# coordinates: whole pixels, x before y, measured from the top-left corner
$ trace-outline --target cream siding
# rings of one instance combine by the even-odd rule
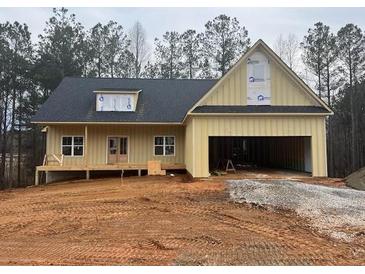
[[[194,167],[194,153],[193,149],[194,145],[194,138],[193,125],[193,121],[187,123],[185,131],[185,159],[186,169],[192,174]]]
[[[193,137],[192,157],[186,158],[186,165],[189,172],[195,177],[205,177],[209,176],[209,155],[208,151],[209,141],[208,143],[209,136],[255,136],[259,137],[268,136],[307,136],[311,137],[312,164],[312,176],[327,176],[326,150],[325,133],[325,118],[312,116],[304,117],[297,116],[289,117],[273,117],[265,116],[255,117],[251,116],[241,117],[218,117],[207,116],[205,117],[194,117],[187,122],[187,127],[192,127]],[[191,138],[188,133],[186,139]]]
[[[71,165],[75,166],[90,165],[106,164],[107,154],[107,136],[129,136],[129,163],[145,163],[149,160],[160,160],[164,163],[175,163],[184,164],[185,131],[183,126],[137,125],[88,125],[87,133],[88,137],[87,147],[88,149],[88,161],[84,160],[84,157],[77,157],[65,156],[63,164],[67,166]],[[47,154],[61,154],[61,137],[64,135],[84,135],[85,131],[85,127],[81,125],[52,125],[48,127],[47,138]],[[153,156],[153,149],[154,135],[171,135],[175,136],[175,156]]]
[[[47,135],[47,139],[46,154],[61,154],[61,144],[62,136],[72,136],[76,135],[80,136],[84,136],[84,126],[69,125],[71,126],[48,126]],[[84,164],[84,156],[64,156],[64,165],[75,166],[80,166]]]
[[[241,64],[233,69],[225,80],[213,88],[209,96],[202,101],[200,105],[247,105],[247,59],[249,56],[242,60]],[[299,105],[303,106],[314,105],[318,106],[319,104],[311,97],[307,95],[303,88],[299,86],[296,80],[287,74],[277,62],[268,56],[270,61],[271,77],[271,105]]]

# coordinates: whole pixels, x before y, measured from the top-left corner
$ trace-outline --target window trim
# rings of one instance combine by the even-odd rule
[[[153,147],[152,145],[153,152],[153,156],[158,157],[175,157],[176,155],[176,136],[174,135],[154,135],[153,138]],[[167,146],[173,146],[174,148],[174,153],[172,154],[166,155],[165,152],[165,147]],[[168,137],[173,137],[174,139],[174,145],[166,145],[165,142],[165,138]],[[156,155],[155,152],[155,147],[157,146],[162,146],[163,148],[163,154],[161,155]],[[163,137],[163,145],[156,145],[155,142],[155,138],[157,137]]]
[[[73,138],[72,139],[71,145],[65,145],[71,147],[71,155],[64,155],[64,157],[84,157],[85,147],[85,139],[84,135],[62,135],[61,138],[61,154],[63,154],[63,138],[69,137]],[[82,149],[83,147],[82,154],[83,155],[74,155],[74,146],[75,148],[74,142],[74,138],[78,138],[76,137],[81,137],[83,138]],[[80,146],[82,145],[78,145],[76,146]]]

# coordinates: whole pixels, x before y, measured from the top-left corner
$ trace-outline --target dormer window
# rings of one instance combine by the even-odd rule
[[[138,99],[138,95],[141,90],[99,90],[94,92],[96,93],[96,111],[106,111],[127,112],[135,112]]]

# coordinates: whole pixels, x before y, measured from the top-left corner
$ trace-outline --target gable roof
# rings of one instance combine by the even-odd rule
[[[216,86],[217,87],[231,75],[234,71],[234,70],[245,62],[246,58],[252,54],[256,49],[260,48],[275,61],[279,64],[279,65],[299,86],[303,88],[307,95],[309,96],[315,101],[323,108],[326,110],[327,114],[333,115],[333,112],[329,106],[315,94],[315,93],[295,72],[291,69],[288,66],[264,41],[259,39],[254,45],[250,47],[246,53],[241,56],[234,66],[233,66],[216,82],[214,86],[197,101],[189,110],[186,115],[184,121],[188,115],[194,112],[195,108],[196,108],[215,91]]]
[[[125,122],[158,123],[181,123],[189,108],[211,88],[217,80],[187,80],[181,79],[177,80],[149,79],[131,79],[109,78],[92,78],[66,77],[53,92],[48,99],[40,108],[32,120],[33,123],[75,123],[79,122],[88,123],[114,122],[118,123]],[[96,111],[96,96],[94,90],[142,90],[139,94],[138,103],[135,112],[104,112]]]

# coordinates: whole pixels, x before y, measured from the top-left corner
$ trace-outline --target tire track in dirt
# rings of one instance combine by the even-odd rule
[[[266,265],[363,264],[363,254],[358,247],[363,248],[363,244],[352,245],[340,242],[334,242],[314,232],[307,227],[305,221],[289,213],[281,213],[235,204],[228,201],[224,182],[207,182],[181,183],[185,180],[178,176],[174,178],[166,177],[156,177],[126,178],[121,185],[120,179],[109,179],[78,183],[51,185],[44,187],[15,190],[10,193],[0,192],[0,264],[89,265],[122,265],[219,264],[231,265],[244,264],[254,265],[259,264]]]

